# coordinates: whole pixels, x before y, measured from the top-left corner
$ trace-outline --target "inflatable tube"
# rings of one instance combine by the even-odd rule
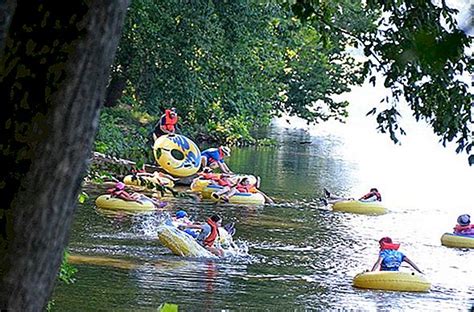
[[[141,211],[151,211],[156,210],[155,205],[150,201],[146,199],[141,203],[134,201],[126,201],[120,198],[112,197],[109,195],[100,195],[95,202],[97,207],[102,209],[117,210]]]
[[[332,205],[332,209],[335,211],[354,213],[358,214],[375,215],[381,215],[387,213],[388,211],[379,201],[373,202],[364,202],[356,200],[349,200],[347,201],[341,201],[337,202]]]
[[[474,248],[474,236],[467,235],[463,235],[448,233],[444,233],[441,238],[441,244],[448,247],[465,248]]]
[[[135,179],[133,175],[128,175],[124,177],[123,182],[128,185],[141,186],[147,187],[147,181],[152,183],[157,184],[168,187],[174,187],[174,183],[172,180],[165,177],[145,176],[139,176]]]
[[[365,272],[356,275],[353,280],[353,284],[355,287],[369,289],[389,290],[398,291],[425,292],[430,290],[431,286],[430,282],[426,280],[423,276],[413,273],[393,271],[377,271],[375,272]]]
[[[173,226],[166,225],[162,225],[157,229],[158,233],[158,238],[161,243],[166,247],[172,251],[174,255],[189,257],[195,257],[218,258],[216,256],[207,250],[199,244],[189,235]]]
[[[194,180],[200,182],[192,183],[191,190],[200,193],[203,199],[210,199],[216,202],[223,200],[213,198],[211,195],[212,193],[223,189],[223,187],[221,186],[210,184],[210,181],[204,180]],[[262,205],[265,203],[265,199],[263,195],[259,193],[242,193],[238,192],[229,199],[229,203],[234,204]]]
[[[238,192],[234,194],[234,195],[230,197],[228,202],[232,204],[256,205],[262,205],[265,203],[265,199],[263,195],[259,193],[240,193]],[[216,199],[212,197],[210,199],[216,202],[224,202],[220,199]]]
[[[193,141],[182,135],[175,134],[173,135],[161,135],[155,142],[153,148],[154,157],[159,166],[172,175],[178,177],[187,177],[193,175],[199,170],[201,163],[201,154],[199,149]]]
[[[205,192],[208,185],[211,184],[211,181],[205,179],[197,178],[192,181],[191,186],[191,190],[194,192]],[[235,184],[236,183],[241,179],[244,178],[248,178],[250,183],[251,184],[255,185],[257,182],[257,177],[256,177],[252,175],[244,175],[238,174],[240,175],[235,175],[229,178],[230,181]],[[216,175],[220,176],[220,173]]]

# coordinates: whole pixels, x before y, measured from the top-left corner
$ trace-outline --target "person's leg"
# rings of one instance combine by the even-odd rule
[[[207,157],[203,156],[201,156],[201,166],[200,170],[203,170],[206,166],[207,168]]]
[[[274,202],[271,198],[261,191],[257,191],[263,196],[265,200],[265,203],[274,204]]]
[[[227,201],[233,196],[237,193],[237,189],[235,188],[233,188],[229,190],[226,194],[222,196],[225,201]]]
[[[222,189],[215,192],[213,192],[213,196],[215,197],[214,195],[215,193],[218,197],[230,191],[230,187],[226,186],[222,188]]]

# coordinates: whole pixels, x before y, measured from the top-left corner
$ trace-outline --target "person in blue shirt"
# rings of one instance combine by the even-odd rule
[[[212,169],[220,168],[221,172],[231,174],[233,173],[225,163],[224,158],[230,156],[230,148],[225,146],[221,146],[217,148],[211,148],[204,150],[201,154],[201,162],[202,168],[209,167]]]
[[[391,237],[383,237],[379,242],[380,248],[379,257],[377,261],[373,266],[372,271],[376,271],[380,265],[380,271],[398,271],[400,266],[403,261],[407,263],[420,273],[422,272],[415,264],[402,253],[398,251],[400,244],[393,244]]]

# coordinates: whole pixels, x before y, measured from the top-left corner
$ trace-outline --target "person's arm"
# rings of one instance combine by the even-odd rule
[[[256,191],[261,194],[263,194],[261,195],[265,198],[265,202],[270,204],[274,204],[274,203],[273,199],[268,196],[263,192],[259,190]]]
[[[222,172],[226,173],[231,174],[233,173],[224,162],[218,162],[219,167]]]
[[[411,266],[417,271],[422,274],[424,273],[410,260],[410,259],[405,256],[403,260],[404,261],[406,262]]]
[[[181,224],[180,223],[179,228],[184,228],[199,229],[203,229],[202,225],[196,224]]]
[[[378,260],[377,261],[372,268],[371,271],[376,271],[379,267],[383,259],[381,259],[383,258],[379,256]]]

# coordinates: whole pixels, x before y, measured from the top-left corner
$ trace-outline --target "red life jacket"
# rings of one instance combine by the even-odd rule
[[[457,224],[454,228],[454,233],[470,232],[471,229],[474,229],[474,224],[470,224],[465,226],[463,226],[459,224]]]
[[[209,247],[213,247],[215,241],[218,235],[218,229],[217,225],[214,221],[209,218],[208,218],[207,222],[210,226],[211,227],[211,231],[209,235],[205,238],[204,242],[204,246]]]
[[[178,120],[178,118],[177,114],[173,117],[171,117],[171,110],[167,109],[168,110],[165,110],[165,121],[164,125],[162,125],[166,130],[171,131],[175,131],[175,126]]]
[[[365,199],[364,200],[369,198],[375,195],[377,199],[377,201],[381,201],[382,200],[381,198],[381,194],[378,192],[373,191],[371,192],[370,192],[361,197],[361,199]]]
[[[220,178],[216,180],[219,185],[222,186],[229,186],[230,188],[231,184],[230,181],[225,178],[223,179],[224,178]]]
[[[244,185],[242,184],[238,184],[236,188],[239,192],[244,193],[255,193],[256,191],[255,186],[251,184]]]
[[[218,178],[220,178],[218,174],[212,173],[200,173],[198,174],[206,180],[214,180],[216,181],[220,179]]]

